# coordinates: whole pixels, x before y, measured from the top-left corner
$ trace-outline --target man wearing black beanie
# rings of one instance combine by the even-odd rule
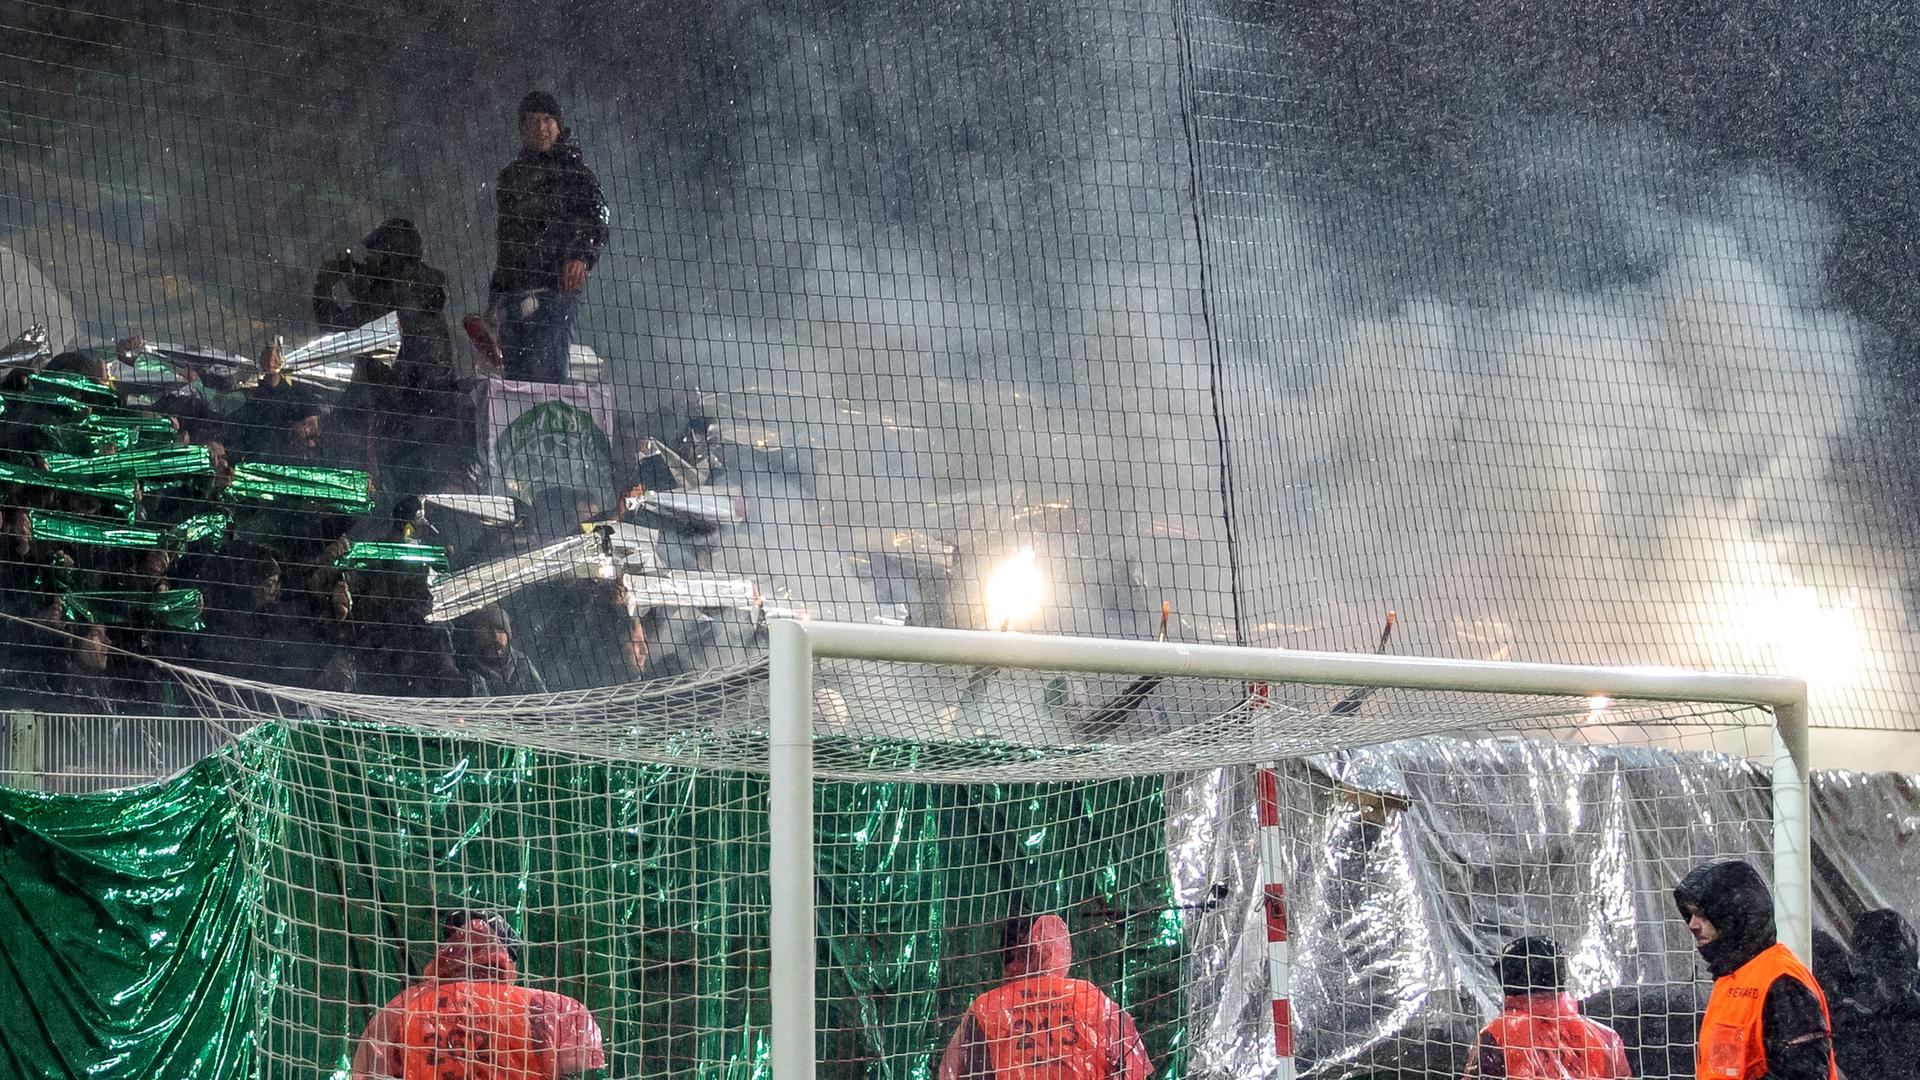
[[[518,110],[522,152],[500,173],[496,186],[498,256],[490,283],[488,313],[498,324],[506,377],[529,381],[560,383],[568,380],[568,354],[579,297],[608,237],[609,212],[597,178],[586,165],[569,129],[562,125],[561,106],[552,94],[536,90],[525,95]]]
[[[1704,863],[1687,874],[1674,889],[1674,901],[1715,981],[1702,1024],[1696,1060],[1696,1076],[1704,1080],[1837,1080],[1826,1000],[1811,971],[1777,938],[1771,893],[1757,871],[1743,860]]]

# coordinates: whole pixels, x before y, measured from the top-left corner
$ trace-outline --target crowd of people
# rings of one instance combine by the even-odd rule
[[[519,108],[520,154],[500,174],[498,248],[486,315],[473,317],[475,342],[494,345],[501,371],[460,372],[447,319],[448,275],[428,262],[424,237],[410,220],[395,217],[318,269],[311,302],[318,330],[352,329],[392,313],[400,326],[398,353],[357,356],[350,384],[337,393],[288,371],[279,338],[264,348],[251,382],[182,361],[177,384],[160,391],[117,376],[153,358],[140,337],[7,367],[0,382],[0,617],[0,701],[47,712],[128,715],[187,709],[178,684],[155,660],[290,686],[402,696],[518,694],[627,681],[646,670],[646,623],[629,612],[620,581],[563,581],[528,590],[451,622],[437,617],[429,578],[577,532],[614,493],[561,492],[551,504],[579,510],[513,530],[430,536],[421,495],[478,490],[471,380],[497,375],[527,382],[565,382],[576,305],[608,236],[606,204],[551,95],[535,92]],[[516,616],[548,625],[562,612],[570,626],[530,652],[515,631]]]

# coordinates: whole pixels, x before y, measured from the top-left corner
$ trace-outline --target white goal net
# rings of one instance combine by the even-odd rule
[[[1611,673],[1523,694],[1490,692],[1490,672],[1551,672],[1500,665],[1433,665],[1405,662],[1371,681],[1409,680],[1422,688],[1367,687],[1345,678],[1250,677],[1274,652],[1084,643],[998,635],[781,626],[770,661],[705,677],[537,698],[445,701],[284,692],[209,678],[190,687],[208,713],[258,725],[230,754],[250,874],[255,1046],[263,1075],[466,1080],[577,1075],[722,1080],[816,1076],[949,1080],[1460,1076],[1482,1025],[1509,1003],[1495,961],[1520,938],[1551,942],[1562,992],[1616,1031],[1637,1077],[1688,1076],[1702,976],[1670,896],[1680,875],[1707,859],[1746,858],[1776,884],[1783,935],[1805,932],[1804,805],[1795,770],[1768,770],[1790,684]],[[1379,661],[1357,656],[1319,671],[1352,675]]]

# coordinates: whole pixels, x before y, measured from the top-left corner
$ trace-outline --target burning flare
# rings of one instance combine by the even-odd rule
[[[1045,583],[1032,547],[1019,550],[997,564],[985,582],[984,595],[988,629],[1009,630],[1017,623],[1029,621],[1038,613],[1045,594]]]

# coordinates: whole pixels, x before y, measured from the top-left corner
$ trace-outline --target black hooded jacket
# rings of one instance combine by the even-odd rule
[[[1771,894],[1756,870],[1742,860],[1707,863],[1688,873],[1673,891],[1682,919],[1697,911],[1715,928],[1715,940],[1697,948],[1716,980],[1731,975],[1778,941]],[[1831,1074],[1832,1040],[1825,1013],[1815,992],[1794,978],[1777,978],[1768,988],[1762,1012],[1762,1034],[1768,1066],[1767,1080],[1828,1080]]]
[[[1850,995],[1834,1014],[1836,1054],[1848,1080],[1890,1080],[1920,1074],[1920,942],[1913,927],[1896,912],[1884,909],[1864,913],[1856,918],[1853,931],[1855,974]]]
[[[499,174],[496,186],[498,256],[489,288],[489,302],[497,302],[504,294],[558,288],[563,265],[577,259],[592,267],[608,239],[609,211],[596,176],[587,166],[569,131],[563,130],[557,143],[547,152],[525,150]]]

